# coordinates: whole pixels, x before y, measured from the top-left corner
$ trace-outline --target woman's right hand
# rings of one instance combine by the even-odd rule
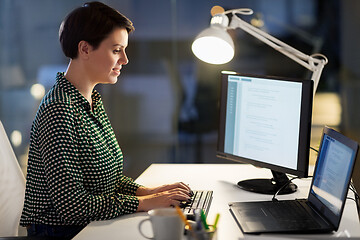
[[[146,187],[142,186],[137,189],[136,196],[140,196],[149,195],[162,192],[167,191],[174,189],[181,189],[187,191],[187,193],[190,197],[192,193],[192,192],[189,186],[185,184],[182,182],[177,182],[170,184],[166,184],[156,187]]]
[[[182,188],[175,188],[166,191],[160,192],[153,194],[142,196],[138,196],[139,201],[139,205],[137,211],[139,212],[144,211],[148,211],[152,209],[166,207],[170,207],[179,206],[181,202],[185,201],[186,202],[190,201],[191,197],[188,195],[188,191]]]

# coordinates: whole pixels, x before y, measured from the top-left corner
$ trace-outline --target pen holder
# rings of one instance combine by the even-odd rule
[[[206,229],[196,230],[196,223],[191,221],[192,230],[186,229],[185,233],[186,237],[187,240],[216,240],[217,238],[217,229],[214,229],[212,225],[209,225],[209,229],[207,231]]]

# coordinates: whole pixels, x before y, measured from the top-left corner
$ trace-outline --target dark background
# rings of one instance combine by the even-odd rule
[[[191,52],[191,43],[198,33],[209,25],[211,7],[218,4],[226,9],[241,8],[253,8],[254,15],[243,18],[249,22],[256,20],[265,25],[259,25],[262,29],[307,54],[319,52],[327,56],[329,60],[322,75],[314,104],[312,145],[316,148],[322,126],[329,125],[355,140],[360,141],[360,112],[359,108],[360,72],[359,63],[360,49],[358,45],[360,36],[359,20],[360,0],[225,0],[221,1],[199,0],[109,0],[103,2],[117,9],[132,20],[136,29],[130,36],[127,52],[130,62],[123,69],[117,84],[97,86],[103,97],[106,109],[125,157],[125,174],[135,178],[152,163],[232,163],[216,158],[219,86],[221,69],[247,73],[275,75],[286,77],[309,78],[310,74],[306,69],[239,29],[232,32],[236,47],[236,56],[230,63],[218,66],[206,64],[196,59]],[[40,83],[48,90],[54,84],[56,71],[65,71],[68,61],[63,55],[58,40],[58,28],[65,15],[74,8],[82,5],[86,1],[62,0],[0,0],[0,119],[13,143],[13,148],[25,173],[26,169],[30,127],[40,101],[34,98],[30,92],[32,85]],[[21,136],[21,142],[17,141],[14,132]]]

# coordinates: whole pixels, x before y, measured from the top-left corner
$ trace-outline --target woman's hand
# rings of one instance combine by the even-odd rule
[[[153,194],[149,195],[141,196],[138,197],[139,201],[139,205],[137,210],[138,212],[142,211],[146,211],[157,208],[179,206],[181,202],[185,201],[189,202],[191,200],[189,195],[188,195],[186,191],[177,189],[171,189],[171,190]]]
[[[192,192],[189,186],[181,182],[177,182],[177,183],[161,185],[162,186],[150,188],[146,187],[139,187],[136,193],[136,196],[142,196],[149,195],[162,192],[167,191],[174,189],[184,190],[187,191],[189,196],[192,196]]]
[[[136,193],[138,197],[139,201],[139,205],[137,211],[147,211],[155,208],[168,207],[179,206],[181,202],[189,202],[193,193],[192,192],[189,186],[183,183],[179,182],[172,184],[168,184],[153,188],[139,187]]]

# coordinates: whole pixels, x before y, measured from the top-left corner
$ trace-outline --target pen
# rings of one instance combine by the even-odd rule
[[[175,206],[175,208],[177,212],[181,219],[188,228],[191,232],[192,231],[192,227],[191,226],[188,222],[182,211],[179,206]]]
[[[213,225],[214,231],[216,229],[217,225],[220,215],[219,212],[217,215],[216,213],[215,221]]]
[[[206,217],[203,210],[201,210],[201,219],[205,229],[208,230],[209,230],[209,227],[206,221]]]

